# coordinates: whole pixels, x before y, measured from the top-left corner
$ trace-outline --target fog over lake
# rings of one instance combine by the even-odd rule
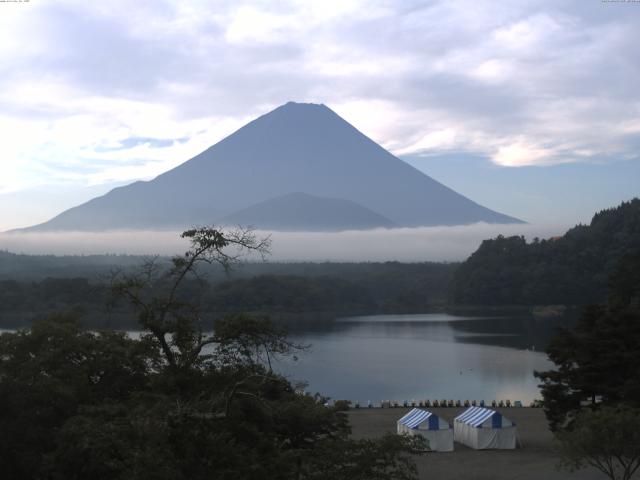
[[[258,236],[272,235],[272,253],[269,259],[276,261],[456,261],[464,259],[479,247],[482,240],[500,235],[524,235],[528,240],[536,237],[545,238],[563,234],[567,229],[567,225],[503,225],[480,223],[474,225],[386,229],[334,232],[256,232]],[[0,248],[16,253],[72,255],[83,254],[152,254],[171,255],[185,252],[188,243],[179,238],[179,231],[111,231],[91,233],[86,232],[64,233],[0,233]]]

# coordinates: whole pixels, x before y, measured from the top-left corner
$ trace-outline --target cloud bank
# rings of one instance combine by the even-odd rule
[[[315,262],[332,261],[338,262],[391,261],[413,262],[428,261],[462,261],[478,248],[482,240],[500,235],[524,235],[528,240],[535,237],[546,238],[564,233],[567,227],[562,226],[510,225],[496,225],[481,223],[467,226],[384,229],[324,233],[308,232],[256,232],[260,236],[272,235],[272,254],[268,257],[268,261],[311,261]],[[111,253],[115,254],[170,255],[183,253],[188,246],[179,236],[178,232],[122,231],[101,233],[28,233],[0,234],[0,248],[16,253],[69,255]]]

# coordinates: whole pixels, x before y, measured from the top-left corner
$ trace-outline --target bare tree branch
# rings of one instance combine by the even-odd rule
[[[198,265],[202,263],[221,265],[226,272],[243,257],[253,253],[257,254],[264,260],[269,253],[271,242],[270,237],[258,238],[252,230],[239,227],[229,231],[218,230],[214,227],[196,227],[182,233],[181,237],[189,241],[190,247],[183,255],[172,257],[171,268],[163,272],[157,257],[147,257],[139,270],[133,274],[126,274],[121,271],[112,273],[111,287],[114,294],[127,300],[137,312],[141,326],[150,332],[158,343],[168,364],[173,367],[181,368],[190,366],[197,362],[204,347],[216,342],[214,338],[203,336],[201,315],[195,305],[179,299],[181,289],[187,277],[193,277],[202,282],[202,278],[198,272]]]

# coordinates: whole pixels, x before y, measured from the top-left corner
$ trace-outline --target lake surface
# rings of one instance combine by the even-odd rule
[[[534,370],[545,370],[552,366],[542,351],[559,321],[546,319],[492,317],[463,317],[444,314],[422,314],[418,315],[381,315],[341,318],[332,324],[293,334],[296,341],[311,345],[309,352],[302,354],[297,362],[280,361],[276,368],[293,380],[306,380],[309,384],[306,390],[312,393],[319,392],[334,399],[358,400],[365,405],[369,400],[375,403],[385,400],[457,399],[462,400],[520,400],[527,403],[540,397],[537,381],[533,375]]]
[[[572,320],[548,319],[536,319],[529,317],[466,317],[443,314],[421,314],[417,315],[380,315],[339,318],[334,322],[303,326],[304,330],[291,332],[295,342],[311,345],[309,350],[299,355],[298,361],[280,360],[273,366],[291,380],[308,382],[307,392],[317,392],[335,399],[379,403],[383,400],[404,401],[433,399],[474,400],[519,400],[527,404],[540,397],[537,381],[533,375],[534,370],[545,370],[553,367],[542,352],[556,327],[570,325]],[[128,334],[136,338],[141,333],[132,331]]]

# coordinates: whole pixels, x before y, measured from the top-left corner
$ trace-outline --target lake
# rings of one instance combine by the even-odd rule
[[[552,366],[542,351],[559,320],[504,317],[463,317],[444,314],[423,314],[419,315],[380,315],[340,318],[334,323],[294,334],[295,341],[311,345],[309,351],[301,355],[297,362],[280,361],[276,368],[293,380],[306,380],[309,384],[306,390],[312,393],[319,392],[334,399],[358,400],[365,406],[368,400],[378,404],[381,400],[416,401],[425,399],[484,400],[521,400],[527,404],[540,397],[537,381],[533,375],[534,370],[545,370]]]
[[[533,375],[533,370],[545,370],[553,366],[542,352],[556,327],[570,325],[572,320],[560,319],[537,319],[530,317],[465,317],[438,313],[411,315],[378,315],[339,318],[335,321],[302,326],[303,330],[290,332],[296,342],[310,345],[309,350],[299,355],[298,361],[280,360],[273,366],[291,380],[308,381],[307,392],[319,392],[334,399],[379,403],[383,400],[404,401],[433,399],[474,400],[519,400],[526,404],[540,397],[537,381]],[[134,338],[141,332],[128,332]]]

